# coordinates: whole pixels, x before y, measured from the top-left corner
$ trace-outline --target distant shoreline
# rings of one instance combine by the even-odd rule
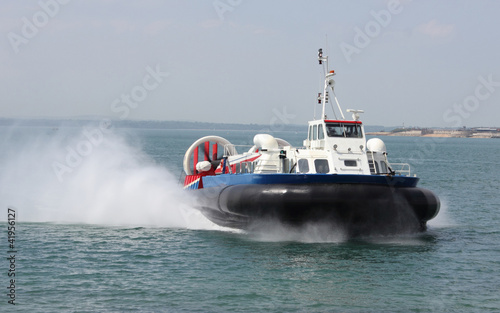
[[[27,119],[5,118],[0,117],[0,127],[10,127],[14,126],[27,127],[47,127],[51,128],[68,127],[91,127],[95,125],[99,126],[101,122],[109,123],[109,127],[124,128],[177,130],[232,131],[245,131],[269,133],[270,132],[286,132],[307,133],[307,125],[290,124],[286,123],[269,125],[263,124],[214,123],[208,122],[182,121],[135,120],[113,120],[104,118],[100,119],[51,119],[41,118]],[[453,129],[429,128],[406,128],[388,127],[372,125],[364,125],[366,135],[379,136],[400,136],[423,137],[460,138],[500,138],[500,128],[492,127],[485,127]]]
[[[377,136],[390,136],[413,137],[423,137],[446,138],[500,138],[500,132],[486,131],[460,130],[437,130],[431,133],[425,131],[419,130],[408,130],[410,131],[390,132],[367,132],[366,135]]]

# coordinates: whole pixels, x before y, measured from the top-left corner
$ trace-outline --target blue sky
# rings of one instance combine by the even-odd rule
[[[138,120],[175,120],[271,124],[276,121],[302,124],[313,117],[317,93],[321,91],[322,71],[317,61],[317,48],[323,48],[330,58],[330,67],[336,71],[336,93],[343,109],[365,109],[362,119],[364,124],[449,127],[474,126],[500,126],[500,1],[399,1],[395,0],[349,1],[277,1],[221,0],[195,1],[41,0],[37,1],[4,1],[0,2],[1,60],[0,78],[1,94],[0,117],[75,117],[88,116]]]

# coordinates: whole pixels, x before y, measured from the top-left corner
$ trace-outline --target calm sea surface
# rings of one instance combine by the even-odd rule
[[[347,239],[340,233],[311,227],[298,231],[277,228],[265,233],[244,233],[215,226],[192,208],[192,200],[178,186],[184,152],[195,139],[210,134],[223,136],[235,144],[250,144],[254,134],[236,131],[193,131],[114,129],[104,131],[89,126],[86,130],[75,128],[0,128],[0,257],[0,312],[333,312],[471,312],[500,311],[500,139],[487,139],[384,137],[390,161],[411,163],[413,172],[421,178],[420,186],[436,191],[442,202],[441,212],[424,234]],[[300,146],[305,133],[279,132],[273,134]],[[8,207],[15,210],[15,239],[8,242]],[[12,254],[14,258],[15,287],[11,286]],[[8,303],[13,289],[16,306]],[[15,252],[10,254],[9,244],[14,244]]]

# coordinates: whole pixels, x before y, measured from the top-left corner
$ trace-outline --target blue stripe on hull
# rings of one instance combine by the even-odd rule
[[[224,185],[264,184],[315,184],[320,183],[325,184],[372,184],[399,187],[415,187],[420,179],[416,177],[398,176],[366,175],[336,174],[224,174],[213,176],[206,176],[202,178],[204,188],[214,187]]]

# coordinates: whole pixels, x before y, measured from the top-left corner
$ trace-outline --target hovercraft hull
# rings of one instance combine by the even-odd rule
[[[328,56],[323,55],[323,49],[318,49],[318,60],[324,71],[324,87],[316,99],[322,106],[320,117],[307,122],[307,133],[300,147],[294,146],[285,140],[269,134],[255,134],[252,144],[247,151],[238,153],[236,147],[226,139],[218,136],[205,136],[195,141],[186,151],[183,161],[183,167],[185,174],[184,187],[198,197],[200,210],[211,220],[219,225],[242,229],[259,228],[259,224],[272,227],[278,223],[299,227],[311,223],[330,224],[332,228],[341,229],[346,235],[385,234],[405,233],[425,230],[427,221],[436,216],[440,206],[439,198],[431,191],[416,187],[419,179],[410,169],[410,163],[389,163],[386,144],[380,138],[372,138],[368,140],[360,116],[363,110],[349,109],[345,112],[352,113],[352,120],[346,119],[334,91],[336,72],[328,68]],[[331,105],[335,119],[328,118],[327,104]]]
[[[421,231],[426,230],[426,222],[436,216],[439,211],[440,203],[438,197],[426,189],[415,187],[396,187],[388,185],[365,184],[327,183],[315,184],[253,184],[223,185],[201,189],[194,191],[198,196],[202,213],[209,219],[218,225],[235,228],[246,229],[256,227],[263,222],[278,222],[295,227],[299,227],[311,223],[326,223],[345,232],[349,235],[390,234]]]

